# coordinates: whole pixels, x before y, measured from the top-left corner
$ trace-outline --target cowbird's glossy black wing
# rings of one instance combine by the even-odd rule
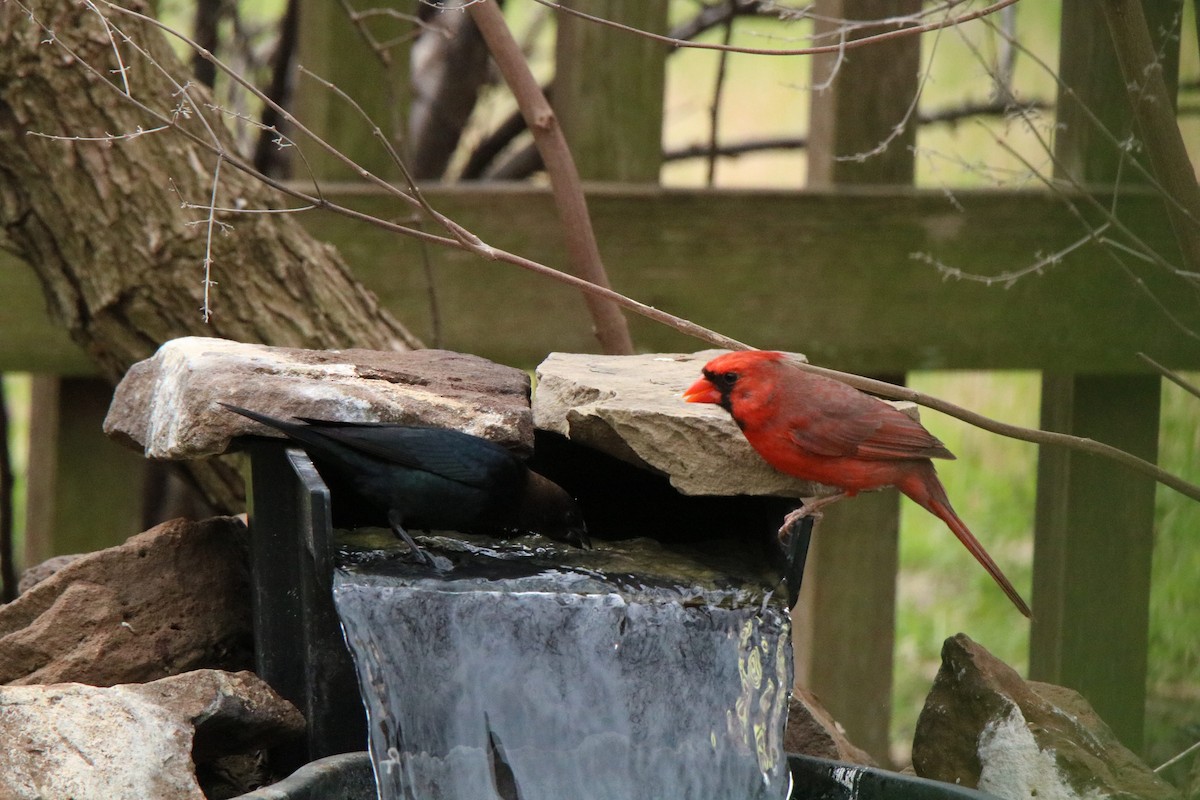
[[[337,473],[360,497],[387,506],[390,522],[412,529],[478,532],[510,528],[517,520],[521,493],[529,474],[523,463],[501,446],[457,431],[380,423],[372,424],[331,424],[314,419],[302,427],[305,434],[319,441],[326,456],[314,459],[319,471]]]
[[[559,486],[529,471],[522,460],[494,442],[452,430],[385,423],[360,423],[299,418],[292,422],[223,403],[226,408],[282,432],[305,447],[333,494],[335,524],[351,527],[387,524],[394,512],[408,526],[429,529],[475,530],[492,529],[533,531],[576,544],[586,544],[586,528],[575,502]]]
[[[316,435],[361,454],[389,464],[432,474],[474,488],[489,490],[496,488],[498,480],[509,481],[524,472],[524,464],[504,447],[488,440],[453,430],[382,423],[348,423],[300,418],[308,424],[307,433]]]

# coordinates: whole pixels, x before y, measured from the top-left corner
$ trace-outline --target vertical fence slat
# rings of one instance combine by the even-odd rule
[[[1141,747],[1146,688],[1150,573],[1154,534],[1154,482],[1105,461],[1044,447],[1039,454],[1033,597],[1036,618],[1032,627],[1030,677],[1075,688],[1086,697],[1126,745],[1136,750]],[[1080,110],[1084,103],[1120,141],[1132,132],[1125,90],[1103,16],[1090,0],[1064,0],[1059,75],[1074,91],[1074,98],[1061,91],[1056,149],[1060,177],[1069,174],[1081,183],[1136,182],[1134,170],[1120,165],[1121,154]],[[1156,461],[1161,382],[1156,376],[1050,374],[1043,376],[1042,427],[1108,442],[1151,461]],[[1153,36],[1177,28],[1179,3],[1148,2],[1145,9]],[[1178,39],[1163,43],[1168,83],[1176,83]]]
[[[657,182],[662,158],[662,129],[666,47],[661,44],[559,12],[553,104],[581,175],[586,180]],[[667,2],[663,0],[576,0],[567,4],[581,11],[652,32],[663,32],[667,23]]]
[[[1030,672],[1033,679],[1067,685],[1081,692],[1127,746],[1140,748],[1144,711],[1147,662],[1148,606],[1153,534],[1154,483],[1097,458],[1044,450],[1039,460],[1034,577],[1034,612]],[[1160,380],[1154,376],[1123,376],[1047,375],[1043,382],[1042,426],[1104,441],[1153,461],[1157,450]]]
[[[898,559],[899,494],[891,489],[864,495],[829,508],[814,537],[795,627],[797,682],[818,694],[855,742],[883,763],[887,764],[895,629],[895,593]],[[920,46],[918,37],[904,37],[853,51],[853,56],[842,60],[836,53],[813,58],[811,83],[816,87],[837,73],[828,88],[812,92],[807,182],[813,187],[860,183],[911,185],[914,175],[915,124],[892,138],[917,92]],[[919,11],[920,0],[820,0],[815,7],[818,20],[879,19]],[[883,142],[889,142],[884,150],[861,161],[852,156],[875,151]],[[869,264],[846,266],[864,270],[863,279],[869,281]],[[830,30],[830,22],[817,22],[817,33]],[[879,376],[894,382],[903,382],[903,375]],[[860,28],[855,37],[873,32]]]
[[[920,63],[920,38],[911,36],[878,43],[842,54],[830,53],[813,57],[808,169],[808,187],[817,188],[853,183],[911,185],[914,178],[914,156],[912,148],[916,140],[916,124],[909,124],[893,138],[893,129],[902,122],[918,90]],[[920,3],[913,0],[820,0],[814,5],[818,11],[817,34],[831,30],[830,19],[877,19],[902,16],[920,11]],[[849,38],[860,38],[880,30],[862,28]],[[837,75],[827,89],[820,89],[833,74]],[[890,139],[886,148],[875,154],[876,147]],[[835,44],[837,39],[821,39],[820,44]],[[871,157],[860,160],[853,156],[871,152]]]
[[[89,552],[118,544],[141,530],[145,463],[141,455],[106,438],[100,427],[112,397],[112,387],[102,379],[36,375],[33,382],[27,488],[27,503],[24,563],[30,566],[54,555]]]
[[[301,0],[297,63],[323,80],[330,81],[349,97],[398,145],[404,133],[395,129],[407,115],[397,112],[406,108],[409,95],[409,48],[406,44],[391,47],[387,53],[392,65],[386,70],[368,47],[361,32],[347,14],[341,3],[324,0]],[[377,176],[398,180],[399,171],[373,132],[370,124],[344,99],[306,75],[294,74],[293,107],[297,117],[308,127]],[[305,139],[300,139],[307,165],[297,160],[292,166],[297,180],[308,180],[307,166],[319,180],[358,180],[358,175],[335,158]],[[382,0],[370,4],[372,8],[383,11],[365,22],[377,39],[394,37],[403,26],[380,24],[387,10],[415,15],[418,3],[413,0]]]

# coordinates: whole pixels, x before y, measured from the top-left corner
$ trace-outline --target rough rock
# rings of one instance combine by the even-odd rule
[[[849,741],[844,731],[815,695],[807,690],[796,688],[789,699],[788,717],[784,737],[784,750],[789,753],[795,753],[867,766],[877,766],[870,755]]]
[[[752,449],[726,411],[714,405],[685,403],[680,396],[700,376],[702,365],[723,351],[705,351],[691,354],[659,354],[628,356],[553,353],[537,368],[537,388],[533,402],[534,424],[540,429],[549,430],[633,464],[667,475],[675,489],[690,495],[768,495],[805,498],[822,493],[815,485],[778,473]]]
[[[391,352],[362,350],[324,351],[271,347],[203,337],[186,337],[165,342],[155,355],[134,365],[119,384],[103,427],[106,433],[156,459],[192,459],[224,453],[233,437],[249,433],[268,434],[268,429],[217,406],[218,400],[283,417],[298,416],[343,420],[417,423],[457,429],[527,451],[532,448],[532,420],[529,404],[529,379],[526,373],[470,355],[434,350]]]
[[[144,684],[101,688],[73,683],[0,687],[0,740],[8,745],[0,749],[0,797],[15,800],[70,797],[76,800],[202,800],[204,796],[194,774],[193,757],[201,761],[218,755],[268,747],[304,731],[302,715],[251,673],[233,674],[204,670]]]
[[[254,673],[247,671],[233,673],[219,670],[204,669],[193,671],[147,683],[116,687],[141,696],[187,722],[194,730],[193,756],[196,762],[206,762],[222,756],[243,753],[272,746],[285,738],[302,735],[305,730],[305,719],[293,705],[282,698]]]
[[[61,569],[79,558],[80,554],[70,554],[51,557],[25,570],[22,574],[18,583],[18,594],[23,594],[28,591],[34,586],[50,577]]]
[[[913,764],[919,776],[982,789],[1004,799],[1037,797],[1041,800],[1120,798],[1148,800],[1179,798],[1178,791],[1159,778],[1121,743],[1078,693],[1062,687],[1025,681],[1012,669],[962,633],[944,642],[941,667],[918,722],[913,750]]]
[[[0,609],[0,683],[22,684],[75,682],[102,686],[151,680],[204,667],[240,669],[250,666],[252,642],[245,526],[239,519],[219,517],[201,522],[173,520],[130,538],[124,544],[79,557]]]

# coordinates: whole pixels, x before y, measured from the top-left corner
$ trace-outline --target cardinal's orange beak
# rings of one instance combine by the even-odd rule
[[[705,403],[718,404],[721,399],[720,393],[714,385],[706,378],[701,378],[683,393],[683,397],[685,401],[693,403]]]

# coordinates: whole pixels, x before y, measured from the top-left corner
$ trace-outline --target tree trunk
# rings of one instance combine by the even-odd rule
[[[139,104],[169,115],[184,106],[178,84],[185,84],[189,70],[173,55],[160,31],[132,17],[113,12],[109,20],[122,34],[108,35],[99,16],[80,3],[57,0],[25,0],[0,4],[0,241],[38,273],[50,312],[111,381],[172,337],[195,335],[300,347],[409,349],[420,345],[353,277],[335,250],[310,238],[291,215],[218,212],[211,247],[211,319],[204,320],[207,210],[219,158],[174,128],[131,136],[161,125]],[[215,206],[265,209],[279,207],[279,198],[251,177],[222,160]],[[192,84],[185,91],[203,111],[178,120],[177,126],[233,154],[234,144],[206,89]],[[229,508],[240,492],[240,481],[229,470],[201,468],[195,473],[216,507]],[[113,137],[109,141],[58,140],[35,134],[65,137]],[[131,98],[125,96],[120,66],[125,67]]]

